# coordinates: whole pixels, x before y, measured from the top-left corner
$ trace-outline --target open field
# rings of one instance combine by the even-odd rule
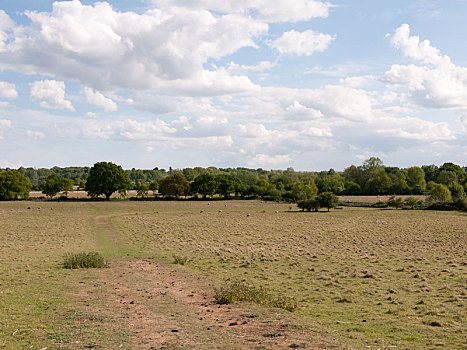
[[[466,349],[467,265],[467,215],[455,212],[384,210],[348,207],[328,213],[289,212],[289,205],[254,201],[178,202],[24,202],[0,202],[0,349],[82,349],[89,348],[112,349],[280,349],[307,344],[307,348],[376,349]],[[226,279],[243,279],[257,286],[264,286],[273,293],[296,298],[299,307],[294,313],[247,304],[217,307],[211,302],[215,286],[221,286]],[[70,252],[99,251],[109,260],[110,268],[95,270],[67,270],[60,268],[63,253]],[[172,265],[173,255],[188,258],[186,266]]]

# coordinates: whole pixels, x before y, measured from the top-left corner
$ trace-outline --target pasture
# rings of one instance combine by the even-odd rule
[[[466,349],[467,265],[467,216],[458,212],[387,210],[346,207],[342,210],[315,213],[301,212],[284,204],[253,201],[169,202],[117,201],[113,202],[62,202],[22,201],[0,203],[0,349],[86,349],[163,349],[195,348],[216,349],[277,349],[291,347],[355,349]],[[235,313],[236,306],[217,309],[209,305],[219,316],[208,318],[191,298],[211,300],[215,288],[229,281],[242,281],[265,288],[273,294],[295,298],[298,308],[292,313],[249,304],[237,306],[259,320],[245,318],[253,328],[273,324],[277,327],[271,332],[235,328],[241,321],[219,324],[228,313]],[[67,270],[60,267],[64,253],[98,251],[109,261],[109,269]],[[187,260],[184,266],[172,265],[175,256]],[[177,291],[188,291],[181,300],[176,298]],[[172,292],[175,296],[169,300],[163,296]],[[157,334],[146,334],[157,328]]]

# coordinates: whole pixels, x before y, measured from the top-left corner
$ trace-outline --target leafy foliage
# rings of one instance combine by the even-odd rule
[[[0,200],[15,200],[20,197],[24,199],[29,199],[29,192],[31,189],[31,184],[28,178],[22,175],[18,171],[12,170],[0,172]]]
[[[166,177],[161,180],[159,190],[163,196],[173,196],[177,198],[181,196],[189,193],[189,184],[185,177],[182,173],[175,173]]]
[[[52,173],[46,179],[40,186],[42,192],[50,198],[54,197],[58,193],[62,191],[69,191],[73,190],[73,182],[69,179],[67,179],[58,174]]]
[[[108,201],[114,192],[118,191],[123,194],[129,189],[131,185],[127,174],[120,166],[110,162],[98,162],[90,169],[89,176],[87,179],[85,188],[89,196],[94,197],[104,194]]]

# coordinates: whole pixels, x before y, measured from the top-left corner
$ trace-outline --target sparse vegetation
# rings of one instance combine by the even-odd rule
[[[69,253],[65,254],[63,261],[63,267],[67,269],[93,268],[102,268],[106,267],[106,265],[103,257],[100,253],[94,252],[85,253],[84,251],[79,253]]]
[[[187,263],[188,259],[188,257],[184,256],[175,255],[174,253],[173,258],[173,264],[185,265]]]
[[[220,288],[215,290],[215,299],[218,304],[230,304],[236,302],[250,302],[268,306],[281,308],[290,311],[294,311],[298,305],[294,299],[284,296],[273,295],[270,291],[268,291],[263,287],[256,287],[243,281],[232,281],[230,282],[226,282],[226,285]]]

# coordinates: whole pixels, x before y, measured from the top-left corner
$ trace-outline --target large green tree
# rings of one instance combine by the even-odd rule
[[[40,186],[42,193],[46,194],[50,198],[54,197],[58,193],[62,191],[66,191],[65,192],[73,190],[73,184],[72,180],[63,177],[63,176],[53,173],[48,176]]]
[[[110,162],[98,162],[91,168],[86,183],[85,189],[90,197],[96,197],[103,194],[106,198],[106,200],[109,200],[112,194],[117,191],[124,193],[131,187],[131,183],[126,172],[120,166]]]
[[[201,194],[205,198],[209,195],[211,196],[215,194],[217,186],[216,178],[215,175],[213,175],[209,173],[205,173],[196,177],[190,187],[193,194]]]
[[[326,207],[330,212],[330,208],[336,208],[339,202],[338,198],[334,193],[330,192],[322,192],[317,196],[317,200],[321,208],[322,207]]]
[[[184,175],[181,173],[174,173],[173,175],[169,175],[162,179],[160,182],[159,190],[162,195],[167,196],[173,196],[177,198],[182,195],[185,195],[189,193],[190,186]]]
[[[10,170],[6,171],[0,172],[0,200],[14,200],[20,197],[24,199],[29,198],[29,192],[31,189],[31,184],[28,178],[22,175],[16,170]]]
[[[235,193],[236,195],[244,191],[245,187],[241,181],[237,176],[229,174],[220,174],[216,176],[217,188],[217,193],[223,195],[227,199],[231,193]]]

